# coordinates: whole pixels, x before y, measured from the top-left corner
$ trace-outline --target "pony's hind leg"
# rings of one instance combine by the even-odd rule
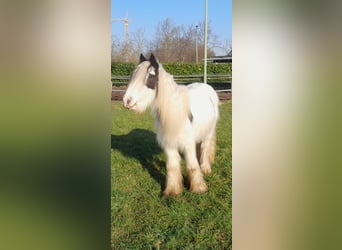
[[[196,146],[196,154],[198,162],[200,163],[202,151],[201,146],[202,143],[197,143]]]
[[[180,160],[180,156],[177,149],[166,149],[165,152],[167,156],[167,164],[166,168],[167,172],[166,179],[166,187],[163,193],[164,195],[168,195],[175,196],[181,193],[183,189],[183,178],[181,173]]]
[[[216,137],[215,128],[210,132],[202,143],[201,146],[201,151],[200,164],[202,172],[207,175],[211,174],[211,165],[214,161],[216,148]]]
[[[196,157],[196,149],[195,145],[188,145],[185,149],[185,156],[186,164],[190,186],[190,191],[196,193],[202,193],[206,192],[208,188],[207,187],[205,180],[203,179],[203,175],[200,169],[200,167]]]

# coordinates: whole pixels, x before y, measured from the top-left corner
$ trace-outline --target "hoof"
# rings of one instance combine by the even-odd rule
[[[182,193],[182,189],[174,189],[168,188],[164,190],[163,193],[164,196],[177,196]]]
[[[197,193],[203,193],[207,192],[208,188],[205,182],[206,181],[202,181],[202,182],[194,184],[195,183],[190,183],[190,192]]]
[[[189,176],[190,188],[190,192],[197,193],[203,193],[207,191],[208,189],[208,188],[204,179],[203,180],[203,175],[201,170],[199,168],[195,170],[189,170],[188,172]]]

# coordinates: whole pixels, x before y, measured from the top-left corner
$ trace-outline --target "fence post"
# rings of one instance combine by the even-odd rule
[[[204,28],[205,32],[204,36],[204,78],[203,82],[206,83],[207,83],[207,45],[208,27],[208,0],[205,0],[205,26]]]

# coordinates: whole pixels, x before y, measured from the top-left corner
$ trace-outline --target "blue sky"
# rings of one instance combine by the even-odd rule
[[[169,17],[178,25],[185,25],[196,24],[200,21],[204,21],[204,14],[205,0],[111,0],[111,18],[124,18],[128,11],[129,25],[129,31],[132,32],[140,28],[144,29],[146,37],[149,39],[153,38],[158,22]],[[219,40],[223,42],[227,40],[231,42],[232,32],[232,0],[208,0],[208,18],[213,32],[218,36]],[[112,22],[112,35],[124,38],[124,22]]]

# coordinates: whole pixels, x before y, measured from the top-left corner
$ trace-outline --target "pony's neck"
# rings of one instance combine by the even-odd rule
[[[176,137],[176,136],[188,118],[189,110],[189,102],[188,91],[186,87],[179,85],[174,81],[173,76],[168,73],[160,66],[158,78],[158,82],[155,106],[155,111],[160,124],[162,130],[165,135],[167,134],[172,137]]]
[[[163,94],[163,91],[167,91],[166,92],[177,87],[178,85],[174,80],[173,75],[172,75],[165,71],[165,70],[160,64],[158,75],[160,85],[159,83],[158,86],[158,91],[161,91],[161,94]]]

